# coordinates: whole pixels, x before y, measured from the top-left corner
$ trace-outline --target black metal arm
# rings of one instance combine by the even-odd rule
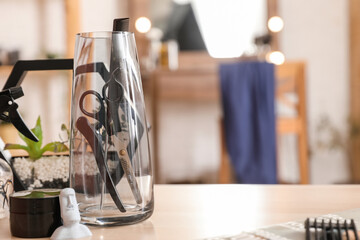
[[[32,71],[53,70],[72,70],[73,68],[73,59],[48,59],[44,60],[23,60],[19,61],[15,64],[11,73],[8,79],[3,88],[3,90],[8,89],[12,87],[20,86],[25,76],[28,71]]]

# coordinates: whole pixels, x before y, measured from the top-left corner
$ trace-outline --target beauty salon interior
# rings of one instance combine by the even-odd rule
[[[1,0],[0,5],[0,83],[4,84],[17,60],[74,58],[75,35],[79,32],[111,31],[114,18],[130,17],[129,29],[135,36],[145,103],[155,184],[213,184],[222,183],[267,184],[354,184],[360,182],[360,56],[360,4],[354,0],[320,0],[314,1],[256,0],[108,0],[99,2],[94,0]],[[19,112],[28,126],[35,126],[37,116],[41,116],[44,142],[57,141],[60,137],[60,125],[65,124],[69,129],[71,89],[72,76],[67,71],[29,72],[22,84],[25,96],[18,100]],[[12,125],[0,122],[0,136],[5,143],[21,143],[21,139]]]
[[[58,231],[69,229],[64,212],[73,211],[71,223],[79,229],[87,225],[86,239],[270,239],[305,239],[310,231],[316,235],[309,218],[322,218],[323,233],[341,235],[349,225],[355,233],[360,223],[360,36],[360,0],[101,0],[0,0],[0,162],[0,239],[37,238],[63,235]],[[33,221],[39,215],[47,215],[49,220]],[[73,231],[66,239],[74,239],[78,231]],[[339,228],[333,232],[333,219]],[[50,202],[60,196],[60,202]]]

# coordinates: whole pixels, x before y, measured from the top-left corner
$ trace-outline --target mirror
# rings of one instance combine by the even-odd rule
[[[180,51],[203,50],[207,50],[212,57],[219,58],[238,57],[244,54],[254,54],[255,45],[254,41],[256,37],[262,36],[267,33],[266,23],[267,19],[267,0],[224,0],[220,1],[216,0],[196,0],[192,1],[188,0],[151,0],[150,17],[153,23],[153,27],[160,29],[163,34],[162,40],[165,41],[172,39],[178,42]],[[236,27],[233,26],[236,22]]]

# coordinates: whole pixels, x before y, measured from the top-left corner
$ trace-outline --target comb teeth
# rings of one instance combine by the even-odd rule
[[[340,239],[340,240],[344,238],[349,240],[352,239],[359,240],[354,220],[352,219],[338,220],[307,218],[305,222],[306,236],[306,240],[310,240],[315,239],[315,240],[322,239],[327,239],[331,240]],[[352,231],[352,234],[348,233]],[[311,237],[314,236],[314,238]]]

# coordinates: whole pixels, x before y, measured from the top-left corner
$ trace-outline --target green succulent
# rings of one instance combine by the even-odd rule
[[[57,141],[49,143],[42,147],[42,140],[43,140],[41,123],[40,116],[39,116],[36,122],[35,128],[31,129],[31,130],[38,139],[40,141],[36,142],[29,139],[19,132],[19,134],[20,138],[24,141],[26,145],[16,144],[6,144],[5,148],[8,149],[20,149],[25,150],[28,154],[30,159],[34,161],[42,157],[44,153],[48,151],[53,152],[63,152],[68,151],[68,147],[62,142]]]

